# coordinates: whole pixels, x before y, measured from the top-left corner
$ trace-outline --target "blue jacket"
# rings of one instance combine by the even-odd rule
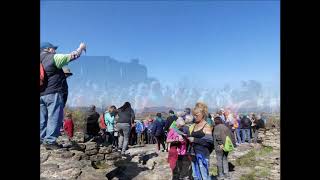
[[[165,134],[164,130],[165,122],[162,118],[158,118],[158,116],[154,122],[152,129],[152,134],[155,136],[160,136]]]
[[[136,123],[135,130],[136,128],[136,133],[140,134],[143,133],[144,129],[145,129],[144,124],[139,121]]]

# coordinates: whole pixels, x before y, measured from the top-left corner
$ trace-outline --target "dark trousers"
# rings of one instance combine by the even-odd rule
[[[132,128],[131,128],[129,140],[129,144],[132,146],[136,144],[137,142],[137,134],[134,127]]]
[[[109,145],[110,143],[112,145],[114,142],[114,131],[110,132],[106,132],[108,138],[106,139]]]
[[[144,140],[145,144],[148,144],[148,140],[149,136],[148,138],[147,128],[146,128],[143,133],[144,135]]]
[[[178,180],[182,179],[186,180],[188,179],[192,179],[192,172],[191,159],[186,155],[178,155],[178,161],[177,159],[176,165],[173,171],[173,175],[172,180]]]
[[[117,148],[118,148],[118,140],[119,136],[118,136],[118,132],[115,132],[114,133],[114,137],[113,146]],[[116,133],[117,133],[117,135],[115,135]]]
[[[157,143],[158,151],[160,151],[160,144],[162,144],[163,150],[166,150],[164,140],[164,135],[159,135],[161,136],[156,136]]]
[[[155,142],[154,141],[154,137],[152,133],[148,132],[147,135],[148,133],[147,137],[148,135],[148,144],[154,144]]]
[[[65,107],[68,97],[68,92],[66,92],[63,94],[63,98],[64,106]]]

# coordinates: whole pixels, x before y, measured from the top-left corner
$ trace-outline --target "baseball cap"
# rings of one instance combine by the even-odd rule
[[[48,42],[42,42],[40,45],[40,49],[44,49],[49,48],[57,49],[58,47],[59,46],[54,46],[54,45]]]

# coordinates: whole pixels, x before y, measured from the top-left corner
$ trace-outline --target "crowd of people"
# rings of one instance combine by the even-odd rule
[[[248,114],[239,114],[228,109],[221,109],[215,113],[208,113],[208,107],[205,103],[199,102],[192,108],[187,108],[182,112],[180,111],[176,113],[172,110],[168,111],[169,116],[165,119],[159,111],[155,116],[149,116],[145,119],[136,120],[135,113],[129,102],[126,102],[119,108],[113,105],[107,107],[105,112],[99,115],[94,104],[90,107],[86,115],[86,122],[85,137],[86,141],[94,140],[98,142],[102,145],[112,146],[115,151],[119,151],[124,156],[129,155],[126,153],[129,144],[143,146],[146,144],[156,144],[157,153],[168,152],[168,160],[172,173],[173,179],[199,179],[203,180],[210,179],[209,172],[210,164],[209,159],[211,153],[215,150],[217,161],[218,179],[226,178],[230,177],[228,166],[228,155],[233,149],[242,144],[247,143],[257,143],[258,137],[258,130],[264,127],[266,120],[261,115],[252,113]],[[69,54],[56,54],[57,47],[49,43],[43,43],[40,48],[40,72],[45,72],[45,76],[40,73],[40,144],[42,144],[48,149],[57,149],[62,147],[55,142],[60,135],[60,128],[63,127],[63,130],[71,141],[73,136],[74,126],[72,118],[72,113],[67,112],[63,121],[63,110],[67,100],[68,92],[68,88],[66,79],[72,75],[69,71],[64,71],[63,67],[80,56],[82,52],[86,50],[85,44],[81,43],[78,49]]]
[[[163,118],[162,113],[157,113],[154,117],[150,115],[146,119],[135,120],[135,114],[129,102],[125,102],[123,106],[117,109],[114,105],[107,107],[105,112],[100,115],[95,109],[94,105],[91,106],[86,116],[86,139],[96,139],[102,145],[109,146],[111,145],[114,151],[118,151],[125,156],[129,145],[143,146],[146,144],[155,144],[157,153],[168,152],[168,160],[172,173],[173,179],[210,179],[209,174],[209,169],[210,165],[209,158],[210,154],[214,151],[217,159],[218,179],[229,178],[228,155],[230,151],[226,149],[226,144],[230,139],[233,149],[242,144],[252,143],[257,143],[258,137],[258,129],[264,128],[265,120],[260,116],[253,113],[247,114],[237,114],[228,110],[221,109],[215,113],[208,113],[208,108],[206,104],[198,102],[193,109],[187,108],[182,112],[178,111],[176,114],[173,110],[169,110],[167,118]],[[72,119],[72,114],[68,112],[65,116],[64,125],[64,130],[71,139],[73,134]]]

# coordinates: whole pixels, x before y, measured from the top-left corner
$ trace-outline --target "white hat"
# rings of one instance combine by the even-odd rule
[[[191,124],[193,121],[193,116],[191,115],[186,115],[185,119],[185,123]]]
[[[179,117],[176,121],[176,125],[180,125],[181,126],[185,125],[185,123],[182,117]]]

